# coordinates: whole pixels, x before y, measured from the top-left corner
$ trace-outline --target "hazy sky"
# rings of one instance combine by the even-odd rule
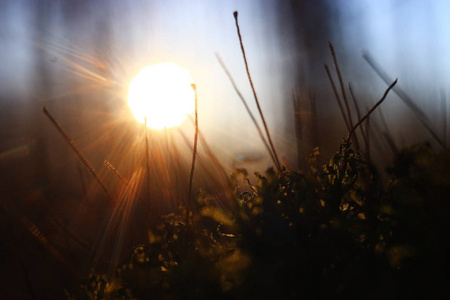
[[[280,15],[289,11],[287,2],[281,5],[276,1],[78,1],[1,1],[0,52],[0,75],[3,104],[15,102],[24,104],[39,103],[32,108],[39,108],[43,104],[62,103],[64,97],[56,99],[52,96],[71,92],[84,83],[82,79],[64,70],[62,49],[69,49],[81,55],[88,55],[110,63],[110,76],[122,87],[124,99],[128,82],[145,65],[166,61],[173,61],[190,70],[198,88],[199,94],[200,124],[212,140],[237,145],[236,150],[220,146],[233,155],[240,151],[256,151],[261,145],[249,118],[215,57],[215,53],[220,53],[249,105],[256,112],[252,94],[247,81],[232,13],[238,9],[241,28],[253,78],[270,126],[283,142],[287,139],[282,134],[293,118],[284,114],[291,109],[291,91],[298,87],[287,70],[301,68],[305,61],[300,61],[298,53],[303,51],[302,45],[293,43],[288,34],[279,36],[280,30],[290,31],[288,23],[296,16]],[[396,1],[340,0],[329,2],[329,18],[333,28],[328,37],[319,37],[333,42],[340,58],[345,79],[352,82],[360,96],[372,103],[382,95],[386,85],[379,80],[363,60],[361,54],[363,50],[369,51],[393,78],[399,77],[399,85],[417,96],[418,104],[433,117],[440,113],[440,92],[448,93],[450,37],[450,6],[447,1]],[[330,128],[328,122],[341,124],[334,99],[324,99],[330,90],[322,64],[332,61],[314,61],[314,53],[305,53],[313,59],[309,62],[323,77],[315,81],[319,97],[317,105],[324,114],[321,128]],[[388,118],[394,118],[408,110],[397,99],[386,105]],[[46,71],[46,88],[42,82],[42,70]],[[36,87],[46,91],[44,96],[36,92]],[[336,135],[342,135],[346,132],[338,129]],[[78,58],[69,56],[73,62],[78,63]],[[308,20],[314,26],[315,18]]]

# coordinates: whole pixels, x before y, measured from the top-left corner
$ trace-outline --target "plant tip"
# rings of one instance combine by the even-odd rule
[[[235,19],[237,19],[238,15],[238,11],[234,11],[233,14]]]

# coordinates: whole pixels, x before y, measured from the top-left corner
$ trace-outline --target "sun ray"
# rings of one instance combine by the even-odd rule
[[[128,185],[123,185],[116,198],[117,199],[111,208],[109,213],[106,214],[100,235],[95,246],[94,245],[93,254],[94,258],[92,267],[97,267],[102,257],[106,256],[110,256],[109,264],[111,268],[110,272],[115,271],[121,257],[122,249],[125,239],[132,230],[130,227],[136,225],[136,222],[128,222],[129,218],[136,203],[137,195],[143,180],[143,171],[140,167],[133,175],[129,181]]]

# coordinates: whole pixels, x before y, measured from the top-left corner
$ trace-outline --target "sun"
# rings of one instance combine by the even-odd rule
[[[195,93],[192,87],[193,80],[189,72],[185,69],[173,63],[161,63],[143,68],[132,80],[129,85],[128,104],[136,120],[141,123],[145,123],[145,118],[147,118],[147,126],[156,129],[162,129],[179,125],[184,121],[187,115],[192,113],[194,109]]]

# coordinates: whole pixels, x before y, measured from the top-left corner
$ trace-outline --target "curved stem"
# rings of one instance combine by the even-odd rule
[[[281,166],[274,146],[267,126],[257,95],[253,83],[250,73],[243,43],[238,22],[238,13],[236,10],[233,14],[234,16],[237,29],[238,36],[240,41],[241,50],[243,55],[245,65],[249,81],[255,100],[258,110],[262,120],[263,124],[268,140],[269,143],[274,156],[277,170],[281,173]]]
[[[194,90],[195,96],[195,129],[194,144],[192,160],[189,182],[189,190],[186,208],[186,213],[185,220],[186,226],[188,225],[190,212],[190,205],[192,194],[192,187],[195,165],[197,153],[198,131],[198,101],[197,92],[195,84],[191,85]]]

